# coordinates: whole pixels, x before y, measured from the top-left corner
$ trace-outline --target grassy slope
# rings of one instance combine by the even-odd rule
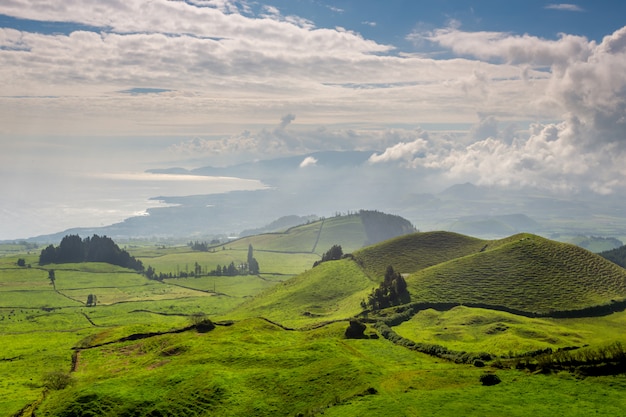
[[[480,416],[517,416],[540,415],[585,416],[590,414],[604,416],[622,415],[626,407],[623,391],[626,387],[626,377],[577,379],[567,376],[531,375],[512,370],[498,370],[503,383],[495,387],[484,387],[477,381],[483,370],[439,360],[395,346],[384,340],[345,340],[342,335],[345,325],[338,323],[324,328],[303,332],[286,331],[259,319],[250,319],[228,327],[219,327],[205,335],[192,332],[112,345],[81,351],[73,386],[62,391],[51,391],[43,405],[37,412],[38,416],[88,415],[179,416],[265,416],[312,415],[349,416],[359,415]]]
[[[427,232],[423,233],[416,233],[399,237],[364,248],[353,253],[356,259],[370,276],[382,278],[388,265],[392,265],[396,271],[403,273],[410,273],[456,258],[478,252],[490,242],[483,240],[449,232]]]
[[[354,252],[355,262],[348,260],[323,264],[267,292],[263,293],[237,310],[237,316],[262,315],[291,323],[338,318],[340,314],[359,313],[359,303],[380,280],[387,265],[393,265],[396,270],[404,273],[418,271],[406,278],[413,301],[438,302],[478,303],[525,311],[542,313],[558,310],[570,310],[605,304],[612,300],[626,298],[626,271],[598,256],[576,246],[552,241],[531,234],[521,234],[494,241],[487,241],[447,232],[430,232],[403,236]],[[303,312],[313,312],[314,316],[302,317]]]
[[[557,319],[544,318],[540,319],[525,317],[503,312],[459,306],[449,311],[440,312],[430,309],[419,312],[410,320],[394,328],[397,333],[411,340],[446,346],[450,349],[458,351],[487,352],[498,355],[521,354],[531,351],[548,348],[556,349],[566,347],[590,345],[597,346],[607,345],[616,340],[626,344],[626,334],[614,331],[626,322],[626,311],[601,318]]]
[[[599,256],[573,245],[555,242],[533,235],[518,235],[495,243],[497,247],[456,259],[419,271],[408,278],[407,282],[414,301],[440,301],[466,303],[483,303],[496,306],[503,306],[530,312],[549,312],[555,310],[570,310],[609,303],[613,299],[624,299],[626,295],[626,271]]]
[[[139,406],[144,416],[153,411],[173,415],[215,415],[291,415],[324,410],[325,415],[553,415],[623,415],[625,410],[626,377],[596,378],[579,381],[566,377],[532,376],[509,370],[497,372],[505,383],[488,389],[476,383],[482,370],[438,361],[380,340],[342,340],[344,322],[310,332],[286,332],[261,320],[249,319],[204,335],[187,333],[110,346],[83,352],[74,387],[50,394],[39,415],[59,415],[70,403],[84,411],[93,405],[96,414],[120,415],[117,411]],[[15,376],[0,385],[0,414],[10,415],[22,406],[40,396],[43,371],[68,368],[71,345],[94,333],[96,342],[111,341],[132,333],[180,328],[188,323],[183,314],[202,311],[232,319],[261,315],[290,326],[301,327],[328,320],[348,318],[360,311],[359,303],[377,283],[389,263],[402,272],[421,270],[408,279],[414,299],[421,291],[428,296],[444,290],[461,297],[485,296],[474,288],[481,283],[467,278],[467,272],[478,267],[493,288],[502,288],[510,282],[491,272],[517,263],[528,280],[516,281],[518,285],[532,284],[547,293],[554,288],[575,289],[580,283],[574,275],[582,276],[598,300],[620,291],[620,275],[596,257],[532,235],[520,235],[498,241],[484,241],[450,233],[429,233],[400,238],[354,253],[366,267],[367,274],[352,260],[327,262],[265,292],[225,316],[224,311],[261,288],[252,288],[249,282],[222,282],[231,286],[237,297],[196,296],[148,301],[135,301],[84,310],[98,327],[93,327],[80,312],[80,303],[50,312],[34,309],[16,310],[9,318],[8,304],[0,303],[0,314],[8,317],[0,325],[0,341],[6,348],[0,362],[0,372]],[[396,330],[412,340],[442,344],[454,350],[522,351],[529,347],[599,344],[625,339],[614,331],[626,325],[626,313],[593,319],[533,320],[495,312],[460,307],[445,313],[422,312]],[[13,300],[21,286],[25,295],[34,290],[54,295],[44,270],[15,268],[15,259],[1,258],[0,299]],[[64,291],[79,291],[66,280],[71,276],[91,291],[105,287],[106,279],[123,271],[98,272],[98,265],[93,271],[57,270],[57,285]],[[427,281],[439,268],[449,268],[451,280]],[[209,278],[183,282],[211,288]],[[558,271],[546,269],[552,256],[559,263]],[[359,396],[368,387],[375,387],[379,394]],[[128,292],[139,289],[130,273]],[[493,296],[508,302],[507,293],[493,291]],[[24,296],[22,301],[34,300],[43,304],[42,299]],[[237,251],[245,255],[247,244]],[[422,278],[426,286],[416,284]]]
[[[376,284],[367,277],[354,261],[347,259],[325,262],[288,281],[281,283],[228,313],[228,317],[238,317],[261,316],[277,321],[290,326],[297,326],[330,320],[348,318],[357,314],[361,311],[360,302]]]
[[[266,251],[274,251],[290,253],[313,253],[320,255],[327,251],[334,244],[341,245],[345,253],[360,248],[365,244],[366,238],[365,231],[360,216],[356,215],[334,217],[291,228],[282,233],[270,233],[247,237],[226,244],[227,248],[247,250],[249,243],[253,246],[255,250]]]

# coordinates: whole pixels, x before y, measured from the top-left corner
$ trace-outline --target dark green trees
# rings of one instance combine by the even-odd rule
[[[249,274],[255,275],[259,274],[259,265],[256,259],[254,258],[253,253],[253,248],[251,244],[250,244],[248,248],[248,254],[247,258],[248,268]]]
[[[324,262],[334,260],[338,260],[342,258],[343,256],[343,251],[341,246],[339,245],[333,245],[327,252],[322,255],[322,259],[320,261],[316,261],[313,265],[313,267],[314,267]]]
[[[78,235],[68,235],[63,238],[58,247],[51,245],[42,250],[39,259],[39,264],[42,265],[53,263],[104,262],[140,271],[144,270],[141,262],[128,254],[125,250],[120,249],[109,237],[94,235],[90,238],[81,239]]]
[[[363,334],[366,329],[366,325],[357,320],[353,319],[349,321],[349,327],[346,329],[344,334],[346,338],[351,339],[359,339],[368,338]]]
[[[87,298],[86,306],[89,307],[96,306],[97,304],[97,299],[96,295],[92,294],[89,294]]]
[[[55,284],[56,279],[55,272],[52,268],[51,270],[48,270],[48,278],[50,281],[51,285],[56,289]]]
[[[410,295],[408,291],[406,282],[402,275],[394,270],[392,266],[388,266],[385,275],[383,282],[370,294],[367,301],[363,301],[360,305],[364,308],[370,308],[373,310],[377,310],[401,304],[409,303],[410,299]]]

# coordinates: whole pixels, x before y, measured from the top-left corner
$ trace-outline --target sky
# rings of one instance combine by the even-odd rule
[[[408,0],[278,0],[274,1],[194,0],[8,0],[0,3],[0,217],[0,240],[27,237],[72,227],[110,224],[160,204],[148,198],[164,195],[189,195],[268,187],[256,179],[160,176],[144,174],[150,168],[217,166],[324,150],[372,150],[370,165],[403,167],[417,179],[425,172],[446,184],[470,181],[481,186],[530,187],[560,193],[624,194],[626,181],[626,2],[602,0],[561,3],[534,0],[434,1]]]

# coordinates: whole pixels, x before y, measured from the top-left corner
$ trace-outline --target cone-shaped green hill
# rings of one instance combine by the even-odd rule
[[[609,303],[613,300],[623,300],[626,296],[626,270],[589,251],[573,245],[556,242],[535,235],[521,234],[499,241],[491,242],[483,251],[451,260],[419,271],[406,278],[413,301],[476,303],[510,308],[532,313],[547,313],[557,311],[576,310]]]
[[[403,273],[410,273],[457,258],[475,253],[486,247],[491,242],[455,233],[437,231],[433,232],[417,233],[402,236],[363,248],[354,253],[355,259],[370,276],[379,278],[381,281],[388,266],[392,265],[396,271]]]

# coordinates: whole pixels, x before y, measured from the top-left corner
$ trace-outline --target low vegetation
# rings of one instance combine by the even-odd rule
[[[371,235],[379,235],[388,226],[365,226],[367,213],[321,220],[274,234],[259,235],[206,248],[141,246],[128,249],[137,261],[168,277],[151,281],[140,271],[103,262],[38,263],[38,254],[24,248],[0,256],[0,372],[11,377],[0,380],[0,416],[200,416],[217,415],[294,416],[413,415],[434,416],[623,415],[626,411],[623,395],[626,384],[626,336],[614,330],[626,326],[626,311],[616,311],[626,297],[626,270],[584,249],[526,234],[490,241],[444,232],[412,233],[360,249]],[[249,264],[246,274],[218,277],[207,272],[229,264]],[[252,258],[257,262],[258,271],[251,271]],[[573,318],[558,318],[566,312]]]

